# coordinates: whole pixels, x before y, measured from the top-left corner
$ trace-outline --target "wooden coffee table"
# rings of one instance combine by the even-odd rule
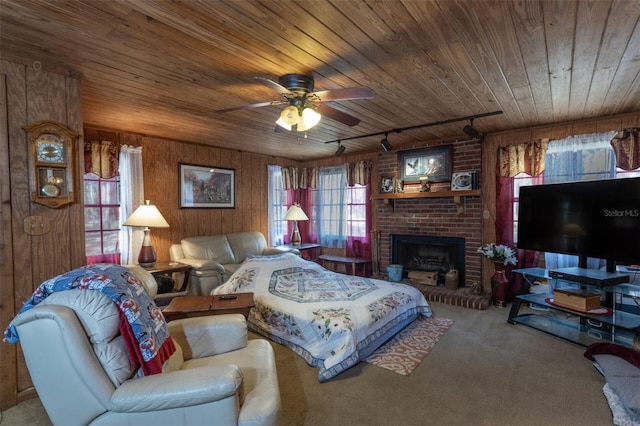
[[[233,314],[241,314],[247,317],[250,310],[254,305],[253,293],[236,293],[227,295],[187,296],[174,298],[162,311],[167,322],[179,319],[186,318],[212,315]]]

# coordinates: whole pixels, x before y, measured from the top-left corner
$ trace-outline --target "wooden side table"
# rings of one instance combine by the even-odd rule
[[[162,311],[167,322],[179,319],[186,318],[212,315],[235,314],[239,313],[247,317],[251,308],[254,306],[254,293],[233,293],[235,294],[223,295],[189,296],[174,298]],[[226,298],[236,296],[232,299]]]
[[[325,262],[329,262],[334,264],[334,271],[337,264],[343,264],[352,266],[352,275],[357,275],[357,266],[362,264],[362,276],[364,277],[366,274],[366,266],[372,262],[371,260],[362,258],[328,255],[320,255],[319,258],[324,266]]]
[[[186,290],[190,278],[191,266],[182,263],[176,262],[168,262],[157,262],[155,267],[146,270],[155,276],[160,276],[162,275],[171,277],[173,273],[184,272],[184,278],[182,283],[179,289],[174,291],[182,292]]]
[[[279,248],[293,248],[298,249],[302,258],[313,261],[317,261],[321,247],[321,245],[316,243],[302,243],[298,245],[288,244],[277,246]]]

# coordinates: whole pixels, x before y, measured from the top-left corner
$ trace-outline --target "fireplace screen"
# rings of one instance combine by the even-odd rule
[[[411,235],[399,235],[391,234],[392,248],[392,263],[404,265],[403,275],[406,279],[409,271],[419,271],[438,272],[438,285],[443,285],[446,273],[452,269],[458,269],[459,287],[465,287],[465,239],[458,237],[446,237]]]

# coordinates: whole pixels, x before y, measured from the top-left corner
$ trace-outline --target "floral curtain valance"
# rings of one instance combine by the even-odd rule
[[[118,173],[119,154],[120,150],[119,143],[111,141],[85,141],[84,145],[85,163],[85,173],[93,173],[101,178],[106,179],[115,177]]]
[[[611,145],[615,151],[617,167],[618,167],[624,170],[633,170],[640,167],[640,128],[633,128],[625,129],[617,134],[611,141]]]
[[[317,189],[319,178],[319,167],[307,168],[302,168],[299,173],[297,167],[282,167],[282,184],[284,190],[295,189]],[[366,185],[370,183],[371,179],[372,161],[360,161],[355,163],[346,163],[344,165],[347,177],[347,186],[354,186],[355,184]]]
[[[357,184],[364,186],[370,183],[371,177],[372,161],[361,161],[354,163],[346,163],[347,179],[347,185],[351,187]]]
[[[517,145],[511,145],[498,148],[498,155],[496,165],[496,174],[501,177],[513,177],[520,173],[526,173],[532,176],[538,175],[544,171],[545,167],[545,156],[549,139],[539,139]]]

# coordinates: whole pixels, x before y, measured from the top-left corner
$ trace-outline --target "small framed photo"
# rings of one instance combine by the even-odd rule
[[[473,176],[472,172],[458,172],[452,174],[451,189],[452,191],[469,190],[473,189]]]
[[[210,166],[203,166],[179,163],[179,208],[235,208],[235,170]]]
[[[381,177],[380,186],[380,193],[394,193],[395,185],[395,178],[392,176],[383,176]]]
[[[452,159],[453,145],[445,145],[431,148],[425,148],[403,151],[400,152],[398,158],[399,161],[398,168],[400,175],[399,179],[403,180],[407,184],[420,183],[421,178],[427,178],[431,182],[442,182],[451,181],[452,175]]]

